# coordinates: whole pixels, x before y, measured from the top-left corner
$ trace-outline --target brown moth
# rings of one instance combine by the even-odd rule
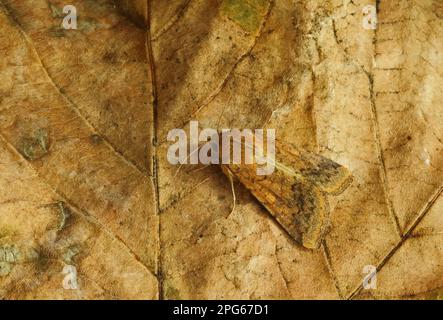
[[[258,165],[255,161],[251,164],[239,163],[221,164],[222,171],[231,179],[235,179],[245,186],[287,232],[290,236],[305,247],[311,249],[319,248],[328,228],[329,222],[329,209],[327,195],[339,195],[352,183],[352,176],[349,170],[333,161],[315,153],[300,150],[289,144],[276,140],[275,143],[274,170],[270,175],[257,175]],[[246,142],[247,139],[233,139],[233,146],[240,144],[242,154],[246,154],[245,150],[249,148],[264,148],[260,152],[265,153],[263,141],[255,143],[259,138],[253,134],[254,143]]]

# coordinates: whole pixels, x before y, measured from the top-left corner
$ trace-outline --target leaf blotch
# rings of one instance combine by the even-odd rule
[[[47,129],[37,129],[28,136],[22,137],[20,144],[20,152],[26,159],[31,160],[37,160],[41,158],[46,155],[49,151],[49,135]]]
[[[13,264],[18,261],[19,257],[19,252],[15,246],[13,245],[2,245],[4,246],[0,246],[0,277],[5,276],[6,276],[11,272],[13,268]]]
[[[63,229],[66,225],[68,220],[71,216],[72,215],[70,210],[66,205],[64,202],[58,202],[57,205],[58,210],[60,218],[60,220],[58,228],[59,231]]]
[[[228,18],[232,20],[238,24],[246,31],[252,33],[256,32],[260,29],[261,22],[265,14],[268,4],[268,2],[264,0],[225,0],[222,5],[222,11]]]

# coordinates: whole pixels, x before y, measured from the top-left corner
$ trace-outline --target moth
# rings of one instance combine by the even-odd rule
[[[309,249],[315,249],[319,248],[323,239],[329,228],[329,213],[328,196],[335,196],[341,194],[351,183],[353,179],[351,172],[346,168],[335,162],[320,155],[299,149],[289,144],[275,139],[275,156],[271,158],[274,169],[270,175],[257,175],[257,164],[254,160],[252,164],[240,163],[221,164],[221,168],[231,181],[237,180],[247,188],[252,194],[267,210],[290,236],[297,242]],[[242,152],[250,148],[262,148],[259,152],[265,155],[264,142],[251,144],[240,138],[233,141],[233,145],[239,144]],[[261,139],[254,135],[253,140]]]

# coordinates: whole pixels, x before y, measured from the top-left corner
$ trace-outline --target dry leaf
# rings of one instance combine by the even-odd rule
[[[439,0],[343,1],[206,0],[140,1],[83,0],[69,1],[79,10],[78,31],[61,28],[63,0],[0,0],[0,115],[0,298],[96,298],[179,299],[274,298],[278,299],[335,298],[347,299],[410,298],[439,299],[443,288],[442,151],[442,89],[443,11]],[[331,203],[331,231],[319,251],[307,250],[293,241],[244,187],[236,185],[237,204],[233,213],[230,183],[218,167],[177,169],[166,160],[168,130],[183,127],[193,118],[206,128],[277,128],[277,139],[323,155],[349,168],[355,177],[352,186]],[[377,30],[364,30],[362,8],[370,3],[379,7]],[[68,265],[77,267],[80,290],[63,289],[63,268]],[[364,266],[377,266],[377,289],[363,289]]]
[[[63,1],[2,1],[0,15],[2,52],[0,121],[1,139],[1,187],[0,242],[2,246],[13,246],[18,252],[19,260],[9,263],[9,273],[1,278],[1,296],[5,298],[126,298],[153,299],[158,297],[157,268],[158,218],[155,211],[155,200],[150,157],[152,106],[148,104],[151,91],[145,47],[145,33],[123,17],[108,1],[78,1],[73,3],[81,14],[78,33],[62,29],[57,12],[63,8]],[[65,290],[62,285],[64,265],[76,265],[81,291]],[[67,219],[60,228],[60,219]]]

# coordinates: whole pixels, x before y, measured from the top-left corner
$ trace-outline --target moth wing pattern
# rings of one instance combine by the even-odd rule
[[[296,148],[292,145],[275,140],[275,159],[271,160],[275,166],[274,172],[269,175],[257,175],[258,164],[228,164],[222,165],[222,171],[226,174],[234,177],[240,181],[268,211],[286,231],[294,239],[305,247],[311,249],[319,248],[329,227],[329,208],[327,196],[340,194],[349,186],[353,179],[351,172],[336,162],[317,154]],[[252,146],[243,146],[242,151],[247,148]]]
[[[276,141],[277,161],[292,169],[297,174],[317,185],[321,190],[328,194],[334,195],[338,195],[348,188],[353,179],[352,173],[348,169],[332,160],[315,153],[296,148],[293,145]]]
[[[305,247],[311,249],[317,249],[320,245],[323,238],[327,230],[329,210],[326,194],[314,184],[307,180],[300,180],[292,176],[288,176],[282,172],[277,170],[270,176],[255,176],[255,165],[223,165],[222,169],[227,175],[231,175],[238,179],[267,210],[294,240],[301,244]]]

